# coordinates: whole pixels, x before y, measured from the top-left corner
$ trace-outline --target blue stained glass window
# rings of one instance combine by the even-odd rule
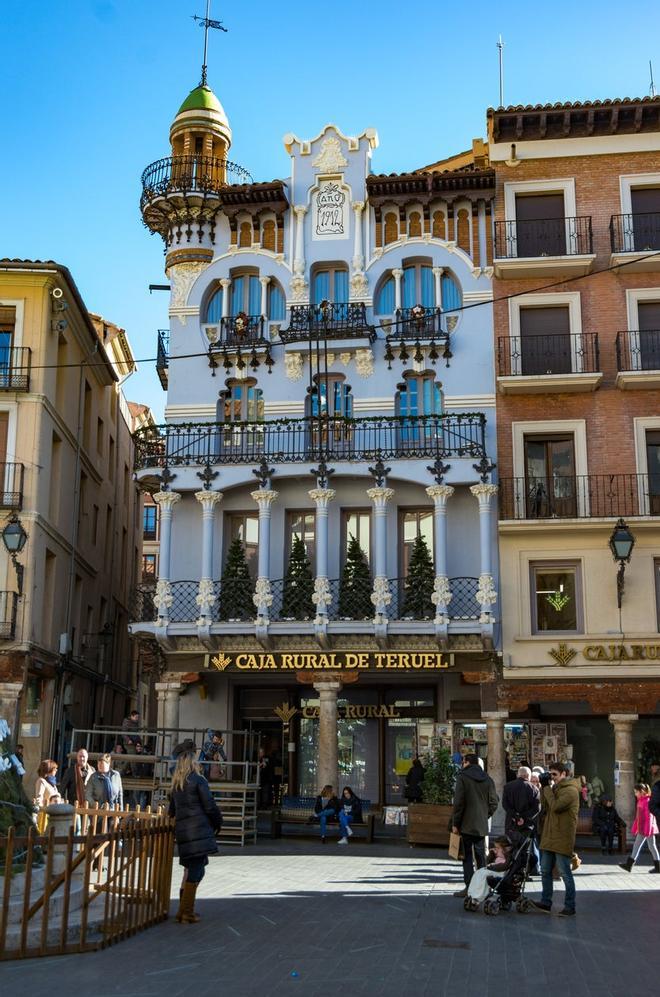
[[[425,307],[432,308],[436,306],[435,295],[434,279],[431,266],[421,266],[421,304]]]
[[[320,271],[315,273],[313,285],[313,303],[318,304],[324,300],[330,300],[330,271]]]
[[[206,323],[213,324],[220,322],[222,315],[223,288],[219,287],[213,294],[208,303],[206,311]]]
[[[261,285],[257,276],[249,276],[248,301],[248,307],[247,311],[249,315],[259,315],[261,312]]]
[[[271,283],[269,289],[269,319],[273,321],[280,321],[285,319],[285,300],[283,292],[279,285]]]
[[[419,303],[416,286],[416,267],[409,267],[404,269],[403,280],[403,308],[411,308]]]
[[[334,273],[334,301],[339,303],[348,302],[349,295],[348,286],[348,272],[345,270],[336,270]]]
[[[442,306],[444,311],[449,311],[455,308],[459,308],[462,303],[462,298],[460,290],[454,279],[449,275],[445,274],[442,278]]]
[[[235,316],[244,310],[244,277],[238,276],[233,279],[232,284],[231,315]]]
[[[393,313],[395,308],[395,283],[393,278],[389,277],[380,287],[376,300],[376,305],[375,310],[376,314],[380,314],[384,315]]]

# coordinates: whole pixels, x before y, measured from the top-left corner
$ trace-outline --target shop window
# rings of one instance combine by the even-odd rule
[[[379,695],[375,689],[348,689],[338,696],[339,717],[337,726],[338,744],[339,793],[346,784],[361,798],[376,803],[379,798],[379,719],[342,716],[346,706],[377,705]],[[305,796],[316,796],[319,791],[317,770],[319,721],[317,717],[304,717],[305,710],[319,707],[318,697],[302,696],[301,701],[302,715],[300,719],[297,759],[299,794]]]
[[[343,510],[343,533],[342,564],[345,564],[349,542],[353,536],[357,541],[369,564],[371,559],[370,548],[370,538],[371,516],[368,510]]]
[[[288,511],[287,516],[287,563],[291,552],[294,538],[299,537],[303,541],[308,558],[314,575],[315,571],[315,513],[310,511]]]
[[[543,437],[525,436],[524,440],[525,456],[525,485],[527,500],[526,518],[550,518],[575,517],[577,513],[577,481],[575,473],[575,447],[573,434]]]
[[[258,550],[259,528],[257,513],[231,513],[227,515],[229,520],[228,541],[225,547],[225,559],[231,542],[237,537],[242,541],[246,561],[252,579],[256,579],[258,571]]]
[[[433,511],[428,509],[419,509],[415,510],[405,510],[401,512],[400,531],[400,551],[401,577],[405,578],[408,574],[409,564],[413,546],[418,536],[423,537],[430,552],[433,557]]]
[[[583,632],[581,608],[581,589],[579,564],[575,563],[548,562],[531,564],[532,620],[532,633],[578,633]]]

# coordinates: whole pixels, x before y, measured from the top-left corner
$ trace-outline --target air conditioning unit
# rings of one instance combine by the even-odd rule
[[[59,641],[59,654],[64,656],[70,653],[72,648],[71,639],[68,633],[65,632],[60,634]]]

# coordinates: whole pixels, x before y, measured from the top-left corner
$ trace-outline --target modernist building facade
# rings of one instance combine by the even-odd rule
[[[171,155],[144,170],[141,207],[144,223],[164,239],[170,291],[170,331],[159,335],[159,372],[167,392],[166,423],[136,434],[136,476],[159,508],[157,584],[143,586],[130,631],[158,643],[166,665],[159,688],[159,724],[182,728],[261,729],[272,752],[284,747],[284,779],[293,791],[309,794],[338,777],[372,802],[398,803],[411,758],[452,716],[488,724],[493,769],[504,764],[500,720],[482,716],[482,698],[495,703],[499,612],[493,472],[496,454],[491,273],[493,176],[482,141],[461,156],[408,175],[372,175],[370,163],[379,139],[372,129],[351,137],[329,124],[311,139],[284,136],[291,168],[287,180],[258,183],[227,160],[232,134],[224,111],[209,87],[199,86],[185,100],[170,129]],[[431,556],[431,584],[419,607],[409,594],[413,547],[423,551],[421,536]],[[301,543],[311,567],[313,586],[296,606],[290,579],[292,550]],[[351,540],[357,541],[368,576],[357,596],[342,586]],[[249,571],[248,593],[229,571],[239,538]]]
[[[660,735],[657,709],[660,694],[659,577],[660,538],[660,98],[500,109],[488,113],[490,163],[496,175],[494,277],[499,487],[499,537],[503,614],[503,683],[499,686],[497,707],[506,717],[529,718],[531,760],[543,762],[565,743],[579,773],[615,792],[620,813],[632,816],[635,761],[645,737]],[[615,564],[608,544],[616,522],[622,516],[635,538],[619,613]]]
[[[135,689],[133,657],[127,630],[129,593],[137,581],[141,542],[141,495],[133,479],[133,431],[137,428],[123,394],[122,383],[136,367],[124,330],[88,312],[68,269],[54,262],[4,260],[0,262],[0,472],[2,479],[0,531],[16,516],[27,538],[14,566],[4,544],[0,545],[1,608],[0,631],[0,707],[23,747],[29,784],[42,757],[63,758],[72,728],[90,728],[95,722],[120,723]]]

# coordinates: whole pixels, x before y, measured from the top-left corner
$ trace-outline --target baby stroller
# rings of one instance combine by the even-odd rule
[[[488,877],[487,881],[490,887],[488,895],[483,902],[483,912],[487,915],[496,915],[502,910],[509,911],[514,903],[519,913],[528,913],[532,908],[532,903],[524,895],[526,881],[531,861],[534,826],[522,827],[514,844],[510,865],[502,877]],[[479,901],[466,896],[463,907],[468,911],[476,911],[479,907]]]

